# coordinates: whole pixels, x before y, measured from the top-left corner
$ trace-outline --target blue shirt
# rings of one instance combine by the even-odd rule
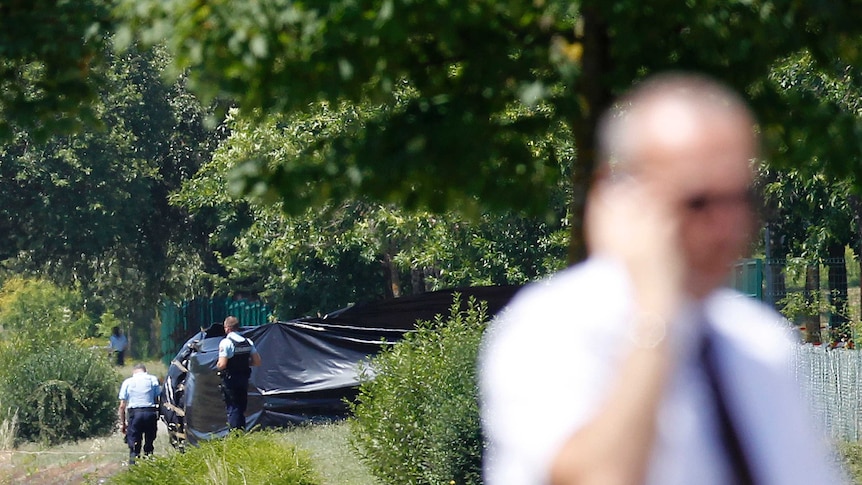
[[[128,341],[126,336],[122,334],[116,336],[112,334],[109,337],[109,345],[112,350],[119,352],[125,351],[125,350],[128,345]]]
[[[243,337],[234,331],[228,334],[225,338],[220,341],[218,357],[232,358],[234,354],[235,342],[242,342],[243,339],[247,340],[251,347],[251,354],[257,354],[258,352],[252,340]]]
[[[145,372],[137,372],[131,377],[125,379],[121,386],[118,398],[127,402],[127,409],[155,407],[157,398],[160,394],[161,390],[158,379],[156,377]]]

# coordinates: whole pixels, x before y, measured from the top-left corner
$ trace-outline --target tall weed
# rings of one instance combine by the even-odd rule
[[[2,417],[0,417],[0,451],[6,451],[10,450],[14,447],[18,426],[18,415],[17,410],[13,410],[10,408],[5,408],[6,410]],[[1,401],[0,403],[0,409],[3,409]]]
[[[420,324],[417,330],[372,360],[361,384],[358,401],[352,408],[353,416],[350,420],[353,443],[370,472],[386,484],[435,484],[455,482],[459,484],[481,484],[481,462],[483,443],[480,426],[476,376],[476,359],[482,334],[487,324],[487,305],[477,303],[472,297],[464,310],[457,294],[448,318],[439,317],[433,322]]]

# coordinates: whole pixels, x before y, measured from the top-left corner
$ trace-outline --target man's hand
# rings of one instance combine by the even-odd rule
[[[118,415],[120,426],[121,431],[125,436],[126,432],[126,408],[127,404],[125,399],[121,399],[119,403],[118,410]]]
[[[677,311],[682,299],[684,264],[682,252],[679,246],[679,215],[651,190],[656,190],[634,179],[626,179],[618,181],[605,181],[596,187],[587,209],[587,242],[591,253],[614,259],[624,265],[630,277],[639,311],[670,318]]]

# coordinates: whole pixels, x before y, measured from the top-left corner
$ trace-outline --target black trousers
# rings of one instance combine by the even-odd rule
[[[225,405],[229,429],[244,429],[246,424],[245,416],[245,412],[247,408],[248,394],[248,378],[234,377],[223,379],[221,384]]]
[[[152,454],[154,447],[154,441],[156,436],[158,413],[156,408],[132,408],[127,410],[128,423],[126,436],[126,440],[130,450],[130,459],[133,459],[140,455],[142,447],[144,454]]]

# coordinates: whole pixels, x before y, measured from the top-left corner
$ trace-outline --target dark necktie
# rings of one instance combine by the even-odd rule
[[[752,485],[756,483],[753,478],[751,465],[740,440],[738,429],[739,423],[734,423],[727,399],[727,390],[726,381],[722,377],[714,347],[714,336],[711,329],[707,328],[703,337],[700,355],[702,364],[707,378],[707,383],[712,392],[715,403],[721,441],[727,457],[733,479],[733,484],[746,485]]]

